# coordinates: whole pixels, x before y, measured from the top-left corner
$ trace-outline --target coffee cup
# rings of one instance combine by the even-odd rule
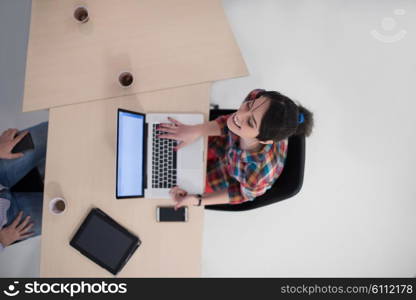
[[[49,203],[49,210],[52,214],[59,215],[65,212],[67,208],[67,203],[64,199],[60,197],[56,197],[56,198],[51,199]]]
[[[132,85],[134,80],[133,75],[129,72],[124,72],[119,75],[119,84],[124,88],[126,88]]]
[[[78,7],[77,7],[74,12],[74,16],[75,20],[79,22],[80,23],[84,23],[88,22],[89,18],[89,14],[87,8],[82,6]]]

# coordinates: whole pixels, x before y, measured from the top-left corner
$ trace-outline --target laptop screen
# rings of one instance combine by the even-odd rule
[[[142,114],[118,109],[118,116],[117,141],[117,171],[116,198],[143,197],[144,195],[144,171],[145,123],[145,116]]]

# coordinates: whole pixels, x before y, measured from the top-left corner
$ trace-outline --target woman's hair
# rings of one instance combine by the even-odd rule
[[[259,134],[256,138],[261,141],[269,141],[267,140],[279,141],[287,138],[293,135],[302,135],[309,136],[312,132],[314,122],[313,119],[313,113],[300,105],[296,105],[290,98],[276,91],[254,90],[246,97],[245,101],[256,99],[259,97],[264,96],[270,100],[270,105],[263,117],[260,126]]]

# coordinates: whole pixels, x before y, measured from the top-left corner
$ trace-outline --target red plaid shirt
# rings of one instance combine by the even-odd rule
[[[226,124],[229,115],[218,117],[216,120],[221,129],[222,136],[213,136],[209,137],[208,142],[207,184],[213,191],[228,190],[231,205],[232,204],[237,204],[245,201],[252,200],[266,192],[273,184],[280,175],[283,169],[287,152],[288,140],[286,139],[276,143],[264,145],[260,150],[254,152],[243,150],[239,148],[239,137],[230,131]]]

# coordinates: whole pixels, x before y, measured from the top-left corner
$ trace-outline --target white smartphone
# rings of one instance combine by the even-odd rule
[[[156,214],[157,214],[156,218],[158,222],[187,222],[188,220],[188,207],[182,207],[175,210],[173,206],[164,206],[160,207],[159,205],[156,210]]]

